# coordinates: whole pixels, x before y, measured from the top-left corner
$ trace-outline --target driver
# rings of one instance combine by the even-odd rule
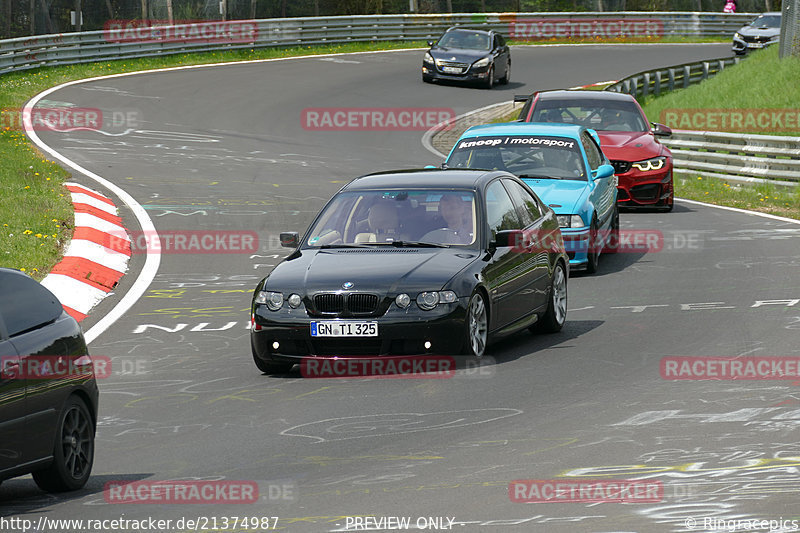
[[[453,239],[455,244],[467,244],[472,242],[474,233],[473,215],[471,206],[471,202],[464,202],[459,194],[445,194],[439,202],[439,211],[447,224],[447,228],[454,231]]]

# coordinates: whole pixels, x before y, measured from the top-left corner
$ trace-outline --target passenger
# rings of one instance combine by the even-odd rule
[[[474,238],[474,228],[472,208],[471,209],[472,202],[464,202],[459,194],[445,194],[439,202],[439,211],[447,224],[447,229],[452,230],[453,234],[452,240],[448,243],[461,244],[468,244],[472,242]]]

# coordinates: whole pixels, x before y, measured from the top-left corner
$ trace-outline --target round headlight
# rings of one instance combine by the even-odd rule
[[[396,305],[401,308],[406,309],[410,304],[411,300],[408,294],[403,293],[396,296],[395,301]]]
[[[273,311],[277,311],[282,307],[283,303],[283,294],[279,292],[266,292],[266,304],[268,308]]]
[[[301,304],[302,303],[302,299],[299,294],[294,293],[296,294],[292,294],[288,297],[287,301],[290,307],[294,309],[298,308]]]
[[[439,300],[439,296],[437,292],[423,292],[418,295],[416,300],[419,307],[424,310],[431,310],[438,304]]]

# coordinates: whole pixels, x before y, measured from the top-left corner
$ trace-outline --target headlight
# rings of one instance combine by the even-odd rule
[[[419,294],[416,300],[419,307],[424,310],[432,310],[440,303],[444,304],[449,303],[453,303],[457,301],[457,297],[454,291],[440,291],[436,292],[424,292]]]
[[[659,170],[665,166],[667,158],[663,156],[658,157],[646,160],[632,163],[632,166],[636,168],[641,171],[646,171]]]
[[[557,219],[560,227],[563,228],[581,228],[585,226],[582,218],[578,215],[557,215]]]
[[[490,61],[491,60],[487,57],[488,58],[483,58],[477,61],[473,64],[473,67],[477,68],[481,68],[489,65]]]
[[[282,307],[284,298],[282,293],[269,291],[259,291],[255,299],[255,304],[265,304],[270,310],[275,311],[279,310]]]
[[[424,57],[423,61],[429,63],[433,63],[434,61],[433,57],[427,52],[426,52],[424,56]]]
[[[742,39],[741,33],[737,32],[734,34],[734,38],[737,39]]]

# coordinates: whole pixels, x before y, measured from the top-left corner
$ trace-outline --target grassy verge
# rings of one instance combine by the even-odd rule
[[[744,185],[720,179],[694,176],[688,173],[683,175],[675,174],[675,193],[677,197],[700,201],[713,204],[739,208],[791,218],[800,220],[800,187],[787,187],[777,186],[769,183],[748,185]]]
[[[742,63],[727,68],[705,82],[656,97],[651,97],[642,102],[644,111],[651,121],[657,121],[678,129],[712,129],[708,127],[692,127],[702,125],[688,119],[691,115],[680,111],[711,110],[743,110],[782,109],[794,112],[796,118],[797,104],[800,99],[800,58],[794,57],[779,59],[777,46],[751,53]],[[724,127],[720,116],[717,129],[724,131],[737,131],[741,133],[751,133],[800,136],[800,121],[795,120],[794,125],[783,122],[782,127],[770,123],[768,129],[759,128],[758,124],[751,123],[750,127],[730,127],[726,120]]]

